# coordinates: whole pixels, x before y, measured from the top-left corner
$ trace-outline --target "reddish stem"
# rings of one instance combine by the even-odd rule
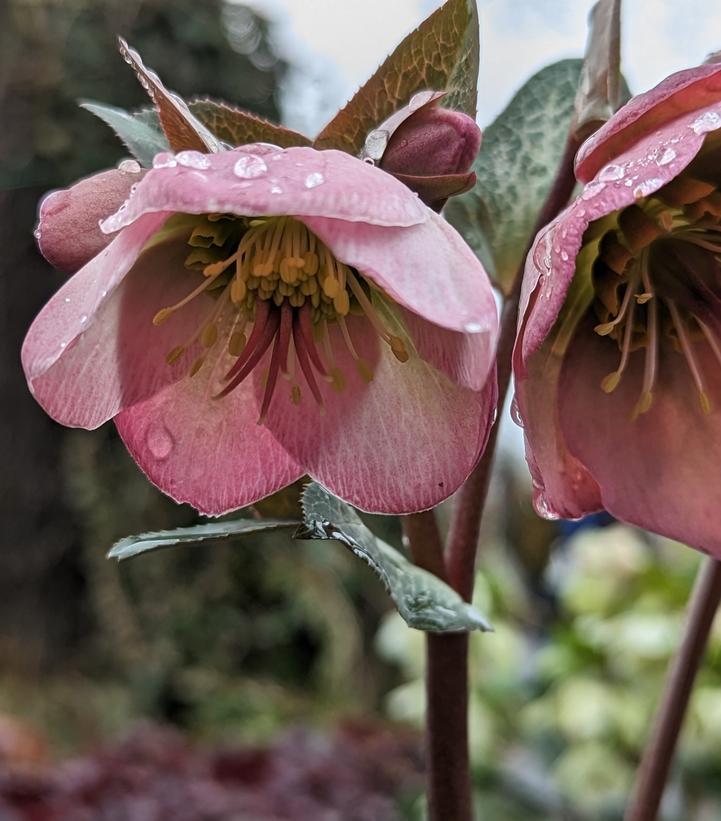
[[[472,795],[468,743],[468,634],[428,634],[427,638],[426,721],[429,821],[472,821]],[[497,435],[497,423],[493,429],[481,461],[458,493],[444,558],[440,546],[442,542],[432,511],[405,517],[404,528],[414,558],[418,564],[444,578],[467,600],[472,599],[475,559],[482,512],[485,504]],[[499,408],[503,407],[511,376],[512,354],[523,270],[522,263],[504,303],[497,353]],[[539,214],[532,238],[565,207],[572,193],[575,182],[572,164],[580,143],[572,134],[567,141],[555,181]]]
[[[709,557],[699,571],[690,601],[686,627],[682,642],[670,666],[662,699],[638,773],[634,795],[625,815],[625,821],[654,821],[657,816],[685,714],[693,688],[694,682],[705,652],[707,641],[721,597],[721,562]]]

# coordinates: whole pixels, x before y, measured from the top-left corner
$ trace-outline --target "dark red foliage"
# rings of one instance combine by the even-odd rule
[[[250,746],[210,750],[194,746],[175,730],[153,725],[138,727],[125,741],[104,747],[93,754],[53,766],[37,762],[34,766],[6,764],[0,774],[0,820],[7,821],[222,821],[392,821],[399,818],[398,801],[420,790],[421,765],[418,736],[369,724],[347,723],[327,736],[299,729],[288,733],[271,747]]]

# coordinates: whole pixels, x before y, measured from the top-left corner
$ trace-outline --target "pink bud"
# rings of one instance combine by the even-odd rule
[[[473,119],[466,114],[438,107],[424,106],[406,119],[393,133],[381,161],[381,167],[391,173],[419,176],[434,176],[464,173],[468,171],[478,152],[481,142],[481,132]]]

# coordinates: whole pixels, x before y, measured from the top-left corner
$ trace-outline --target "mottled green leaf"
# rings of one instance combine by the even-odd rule
[[[180,545],[196,544],[228,539],[233,537],[296,527],[299,522],[284,520],[260,519],[238,519],[230,521],[212,522],[189,527],[157,532],[149,532],[134,536],[127,537],[117,542],[108,553],[108,558],[114,558],[121,561],[152,550],[162,549]]]
[[[481,150],[473,167],[478,181],[472,190],[451,200],[443,214],[459,231],[484,263],[492,279],[504,290],[509,287],[520,265],[539,211],[547,196],[563,152],[572,119],[582,60],[563,60],[546,67],[530,78],[495,121],[485,130]]]
[[[317,148],[337,148],[356,155],[361,151],[367,134],[409,101],[416,92],[425,90],[449,92],[443,104],[475,116],[479,52],[478,37],[478,18],[475,0],[448,0],[415,30],[407,36],[346,105],[324,128],[315,140]]]
[[[81,101],[80,106],[98,117],[113,129],[135,158],[145,167],[149,167],[152,163],[153,157],[159,152],[169,150],[169,146],[165,137],[161,131],[151,125],[151,118],[145,114],[141,117],[116,107],[91,101]]]
[[[378,575],[388,591],[400,614],[409,626],[420,630],[436,632],[458,632],[478,629],[484,631],[493,630],[486,619],[444,582],[434,575],[412,564],[398,551],[375,536],[361,520],[353,508],[330,494],[317,484],[310,484],[303,493],[304,525],[295,538],[320,539],[332,539],[346,546],[357,556],[365,560]]]

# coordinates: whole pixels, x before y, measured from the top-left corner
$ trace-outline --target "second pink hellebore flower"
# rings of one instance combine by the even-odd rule
[[[586,185],[578,199],[538,236],[527,261],[514,360],[518,410],[525,426],[527,457],[536,485],[538,511],[553,516],[576,517],[603,507],[618,518],[683,541],[721,558],[719,465],[721,453],[721,65],[708,65],[674,74],[650,92],[635,98],[580,148],[576,175]]]
[[[76,235],[94,255],[57,293],[34,321],[23,346],[23,363],[32,392],[49,414],[63,424],[93,429],[112,417],[132,456],[154,483],[175,499],[214,515],[253,503],[307,473],[342,498],[365,510],[398,513],[429,508],[451,494],[469,474],[484,448],[496,405],[496,385],[491,375],[498,319],[490,284],[480,264],[455,231],[390,174],[341,152],[257,144],[213,155],[190,151],[157,156],[153,168],[137,175],[129,198],[115,214],[99,213],[88,181],[48,197],[40,208],[40,247],[50,259],[78,265]],[[99,216],[105,237],[93,231]]]

